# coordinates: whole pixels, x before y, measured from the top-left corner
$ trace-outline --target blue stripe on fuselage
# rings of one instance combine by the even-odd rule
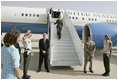
[[[26,30],[30,29],[32,32],[33,33],[38,33],[42,34],[43,33],[47,33],[48,31],[48,25],[46,24],[31,24],[17,23],[1,23],[1,32],[8,32],[10,30],[15,28],[21,31],[21,33],[25,33],[26,31]]]
[[[44,33],[48,33],[48,25],[46,24],[31,24],[17,23],[1,23],[1,32],[7,32],[12,29],[16,28],[16,29],[20,30],[21,33],[25,33],[26,31],[26,30],[30,29],[32,32],[33,33],[41,34]],[[76,26],[75,28],[80,38],[82,37],[82,27],[80,27]]]

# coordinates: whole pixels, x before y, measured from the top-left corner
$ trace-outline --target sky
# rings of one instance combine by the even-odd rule
[[[16,6],[25,7],[29,7],[44,8],[48,8],[52,7],[56,9],[61,9],[70,10],[74,10],[86,12],[91,12],[104,14],[108,14],[117,15],[117,2],[115,1],[2,1],[1,4],[3,6]]]

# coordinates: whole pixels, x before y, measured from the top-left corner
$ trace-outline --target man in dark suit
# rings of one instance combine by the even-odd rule
[[[38,71],[36,72],[40,72],[41,71],[41,67],[44,59],[45,67],[46,71],[49,72],[50,72],[48,66],[48,53],[49,45],[49,41],[50,40],[46,39],[46,33],[44,33],[43,36],[43,38],[39,40],[39,47],[40,51],[39,56],[39,62]]]

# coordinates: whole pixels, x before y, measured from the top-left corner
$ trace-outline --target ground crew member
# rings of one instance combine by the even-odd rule
[[[84,73],[87,73],[86,68],[88,62],[90,62],[90,64],[89,69],[92,74],[93,72],[92,67],[92,63],[94,55],[94,53],[96,49],[95,43],[96,42],[92,41],[92,37],[90,36],[89,35],[88,40],[85,44],[84,51],[85,51],[84,56],[85,54],[85,58],[84,62],[85,60],[84,67]]]
[[[110,59],[112,56],[112,41],[110,40],[110,36],[109,35],[105,35],[104,39],[104,43],[103,54],[103,61],[105,69],[105,73],[101,75],[105,76],[109,76],[110,68]]]
[[[27,30],[27,31],[23,38],[24,52],[24,57],[23,70],[23,79],[30,79],[31,76],[27,75],[28,69],[29,64],[31,56],[31,52],[32,48],[31,41],[30,37],[32,36],[31,30]]]

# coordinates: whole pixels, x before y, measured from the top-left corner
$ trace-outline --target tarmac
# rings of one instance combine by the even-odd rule
[[[95,56],[93,62],[93,69],[94,73],[90,73],[88,67],[89,69],[89,64],[88,62],[87,69],[88,70],[87,73],[83,73],[83,65],[81,66],[53,66],[55,67],[51,66],[50,67],[50,73],[47,73],[45,70],[44,66],[42,64],[42,68],[41,72],[37,73],[36,70],[37,72],[39,61],[38,63],[39,59],[39,55],[38,40],[42,38],[42,35],[33,36],[35,35],[32,36],[35,38],[32,38],[32,48],[33,48],[32,52],[32,56],[30,61],[28,75],[31,75],[31,79],[117,79],[117,53],[113,53],[113,55],[110,61],[111,65],[110,63],[110,70],[111,68],[110,75],[110,76],[105,77],[101,75],[104,73],[103,57],[102,51],[101,50],[97,50],[95,53]],[[20,68],[21,68],[21,74],[23,74],[23,58],[22,56],[22,60]],[[24,52],[23,50],[23,46],[22,41],[19,41],[22,51],[21,50],[22,54]],[[21,38],[23,35],[22,33]]]

